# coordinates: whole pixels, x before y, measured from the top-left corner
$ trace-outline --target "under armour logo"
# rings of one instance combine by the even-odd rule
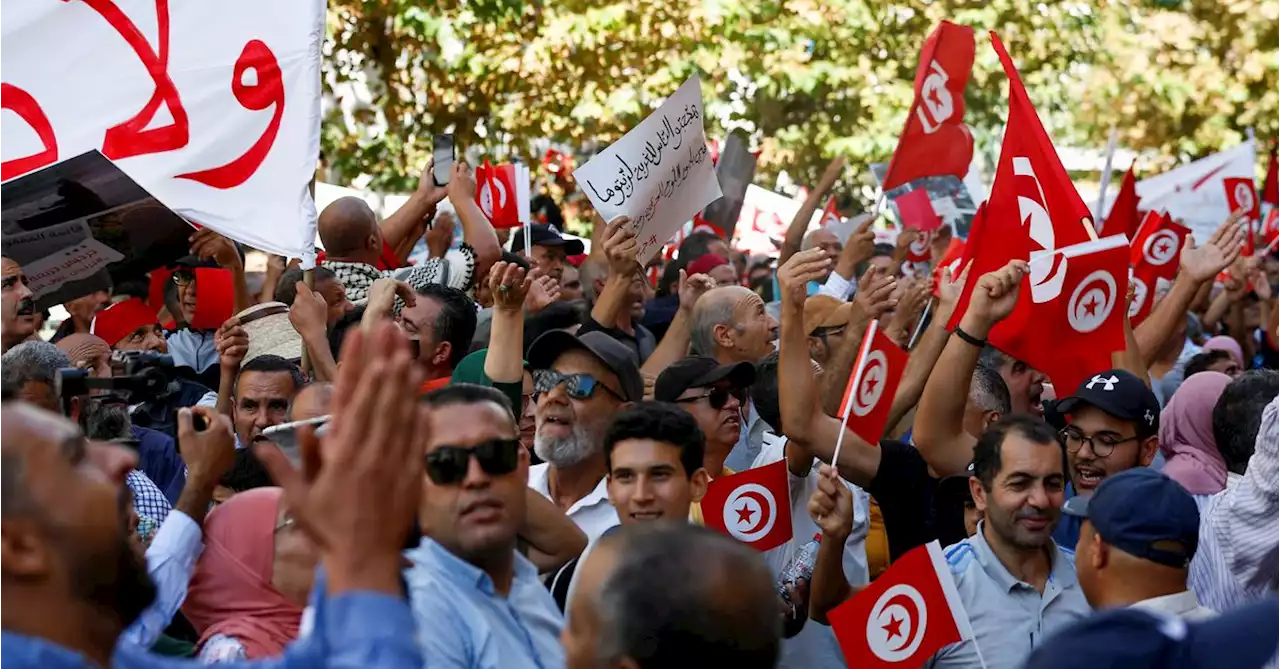
[[[1144,418],[1148,424],[1148,425],[1152,425],[1154,420],[1154,416],[1150,410],[1147,410],[1144,414]]]
[[[1115,386],[1119,381],[1118,377],[1113,375],[1108,378],[1103,378],[1099,375],[1094,375],[1085,388],[1092,390],[1096,384],[1100,383],[1104,384],[1103,391],[1110,391],[1114,390]]]
[[[558,234],[562,234],[554,224],[548,224],[548,230],[553,233]]]

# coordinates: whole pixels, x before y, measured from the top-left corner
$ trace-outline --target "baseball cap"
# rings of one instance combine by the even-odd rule
[[[721,365],[713,358],[701,356],[691,356],[683,359],[667,367],[655,380],[654,397],[657,401],[675,402],[682,393],[691,388],[705,387],[724,380],[728,381],[736,388],[747,388],[755,382],[755,367],[749,362]]]
[[[1134,556],[1171,567],[1182,568],[1188,566],[1197,549],[1200,521],[1198,508],[1193,498],[1181,485],[1162,473],[1146,467],[1136,467],[1106,478],[1092,496],[1076,495],[1063,505],[1063,513],[1088,519],[1104,541]]]
[[[1081,382],[1074,394],[1059,401],[1056,408],[1061,414],[1070,415],[1083,406],[1093,406],[1116,418],[1136,423],[1138,436],[1144,438],[1158,433],[1161,408],[1154,394],[1141,379],[1129,372],[1119,369],[1109,369]]]
[[[827,295],[814,295],[805,300],[803,321],[806,334],[812,334],[817,328],[834,327],[848,324],[852,308],[852,304]]]
[[[1207,669],[1225,666],[1261,668],[1276,656],[1277,648],[1276,628],[1280,621],[1280,609],[1274,596],[1246,605],[1211,619],[1190,623],[1172,616],[1142,609],[1126,608],[1095,614],[1051,636],[1032,653],[1025,666],[1040,669],[1098,669],[1102,667],[1143,667],[1149,669]]]
[[[531,245],[563,247],[567,256],[581,255],[585,250],[582,241],[575,239],[565,239],[554,225],[548,224],[533,224],[529,226],[531,233]],[[517,228],[512,236],[511,248],[515,253],[524,250],[524,228]]]
[[[639,401],[643,399],[644,385],[634,353],[621,343],[607,334],[597,331],[590,332],[577,336],[561,330],[552,330],[538,337],[530,346],[527,356],[529,366],[534,370],[547,370],[562,353],[570,350],[579,349],[588,351],[619,378],[623,398],[628,401]]]

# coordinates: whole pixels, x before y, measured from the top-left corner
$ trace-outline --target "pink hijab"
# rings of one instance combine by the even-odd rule
[[[1195,374],[1183,381],[1161,413],[1159,436],[1160,449],[1167,459],[1162,472],[1178,482],[1193,495],[1213,494],[1224,489],[1227,481],[1227,468],[1215,442],[1212,427],[1213,409],[1226,386],[1231,382],[1232,378],[1220,372],[1206,371]]]
[[[285,647],[296,638],[303,610],[272,587],[275,529],[282,489],[275,487],[265,487],[238,493],[210,513],[204,525],[205,549],[196,566],[182,611],[200,634],[200,646],[217,633],[232,637],[242,644],[249,660],[280,655]]]
[[[1215,350],[1220,350],[1229,352],[1234,358],[1236,363],[1243,367],[1244,363],[1242,350],[1239,343],[1234,339],[1228,336],[1219,335],[1211,338],[1203,345],[1202,350],[1206,351]]]

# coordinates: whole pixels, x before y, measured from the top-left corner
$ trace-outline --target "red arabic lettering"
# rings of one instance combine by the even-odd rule
[[[160,153],[185,147],[189,140],[189,121],[175,85],[167,72],[169,53],[169,23],[168,0],[156,0],[159,53],[153,50],[131,19],[110,0],[84,0],[85,4],[98,13],[114,28],[129,45],[149,72],[155,86],[152,96],[142,110],[126,121],[106,130],[102,151],[105,156],[113,160],[150,153]],[[162,102],[167,106],[173,119],[170,124],[147,130]]]
[[[265,43],[255,39],[246,44],[234,67],[232,85],[233,93],[242,106],[249,110],[260,111],[274,104],[275,109],[271,120],[261,136],[244,154],[228,163],[219,167],[192,173],[181,174],[176,177],[194,180],[214,188],[227,189],[240,185],[254,174],[265,160],[273,145],[281,125],[285,102],[285,92],[282,76],[277,59]],[[251,68],[255,70],[257,81],[253,84],[244,84],[242,80],[245,72]]]
[[[7,180],[55,162],[58,155],[56,137],[49,119],[35,98],[25,90],[12,84],[0,84],[0,109],[10,109],[31,126],[43,144],[44,149],[38,153],[0,163],[0,180]]]

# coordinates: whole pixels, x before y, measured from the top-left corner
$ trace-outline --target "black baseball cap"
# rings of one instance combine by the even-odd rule
[[[1103,540],[1125,552],[1140,558],[1175,568],[1185,568],[1190,564],[1198,545],[1200,518],[1198,508],[1193,498],[1181,485],[1162,473],[1147,467],[1136,467],[1106,478],[1093,495],[1075,495],[1063,505],[1063,513],[1088,519]]]
[[[565,239],[554,225],[548,224],[533,224],[529,226],[531,233],[531,244],[544,246],[563,247],[566,254],[571,256],[585,253],[584,244],[579,239]],[[511,248],[513,252],[521,252],[524,248],[524,228],[517,228],[512,236]]]
[[[702,356],[691,356],[683,359],[667,367],[656,379],[654,391],[655,400],[666,402],[675,402],[682,393],[691,388],[708,387],[725,379],[735,388],[746,388],[754,383],[756,375],[754,366],[749,362],[721,365],[713,358]]]
[[[1074,394],[1057,402],[1056,410],[1063,415],[1070,415],[1083,406],[1093,406],[1118,419],[1135,423],[1138,437],[1144,438],[1157,434],[1159,430],[1160,405],[1154,394],[1140,378],[1125,370],[1112,369],[1094,375],[1081,383]]]
[[[588,351],[617,376],[621,386],[622,395],[625,400],[633,402],[643,400],[644,386],[635,354],[623,344],[607,334],[595,331],[576,336],[562,330],[552,330],[538,337],[530,346],[527,356],[528,365],[534,370],[547,370],[561,354],[570,350],[579,349]]]

